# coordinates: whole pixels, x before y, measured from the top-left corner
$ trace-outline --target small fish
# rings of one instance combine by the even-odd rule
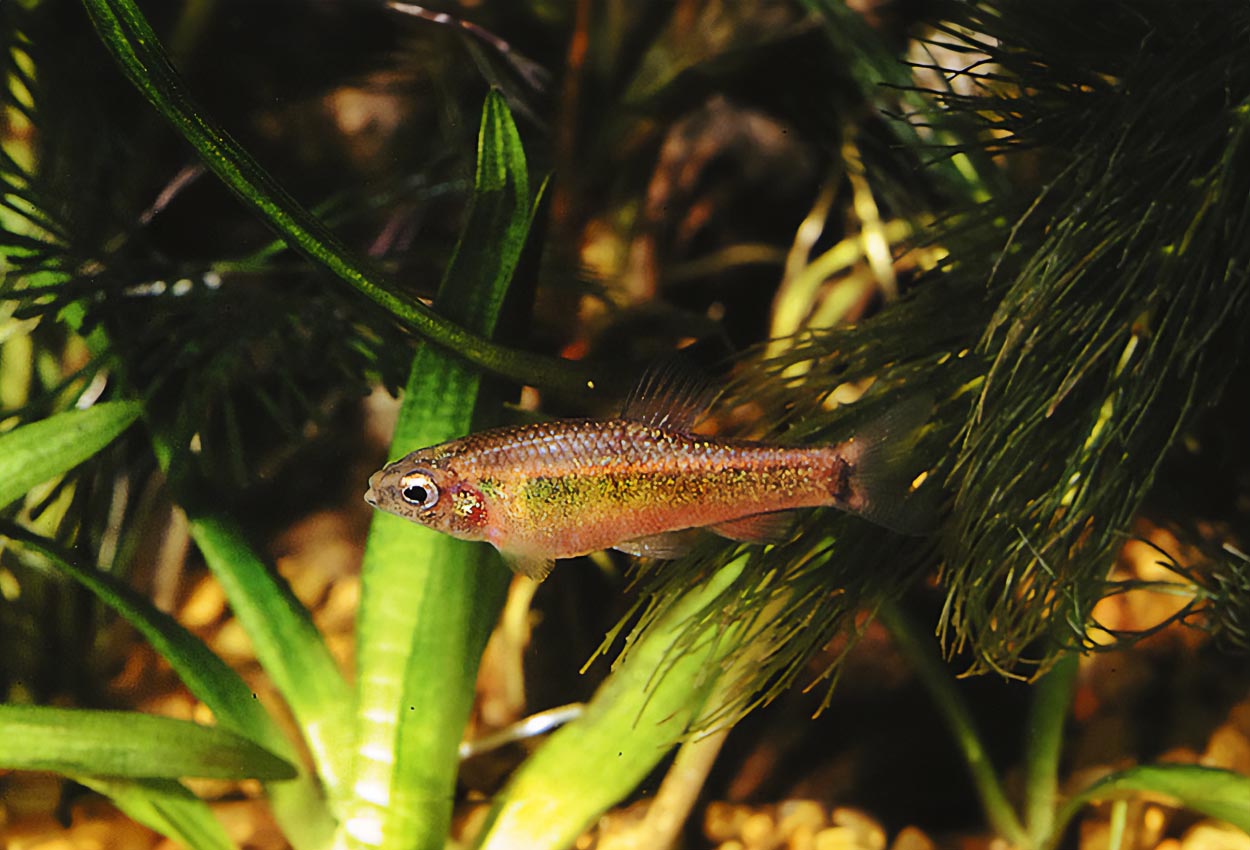
[[[701,529],[734,540],[758,543],[785,542],[796,509],[834,505],[896,530],[914,534],[915,524],[900,508],[912,476],[901,477],[897,439],[916,431],[931,407],[927,400],[909,403],[856,438],[837,445],[806,448],[701,436],[692,430],[717,393],[686,368],[670,364],[647,375],[629,397],[619,418],[568,420],[493,429],[411,453],[372,475],[365,498],[370,505],[459,538],[493,544],[514,571],[542,581],[557,560],[611,548],[642,556],[673,558],[688,550]]]

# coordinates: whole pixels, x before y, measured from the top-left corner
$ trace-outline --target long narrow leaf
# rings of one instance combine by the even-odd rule
[[[241,677],[196,637],[169,616],[111,576],[82,565],[56,545],[16,525],[0,522],[0,534],[42,554],[56,569],[79,582],[136,629],[158,654],[165,658],[191,693],[211,709],[220,727],[248,738],[286,760],[298,764],[298,753]],[[298,778],[267,787],[277,819],[296,848],[321,847],[333,828],[315,780],[302,768]],[[142,795],[143,788],[127,788],[132,799]]]
[[[432,342],[489,371],[522,382],[581,392],[596,375],[586,366],[499,346],[464,326],[454,324],[417,301],[396,295],[394,288],[380,285],[378,271],[367,268],[323,223],[305,209],[209,116],[190,94],[145,18],[132,0],[83,0],[102,41],[130,81],[196,150],[206,165],[295,249],[307,255]]]
[[[251,640],[258,659],[287,702],[306,739],[331,799],[336,795],[346,770],[351,691],[307,612],[281,578],[257,555],[235,523],[222,516],[197,516],[189,513],[191,535],[224,591],[235,614]]]
[[[201,777],[231,779],[254,778],[270,780],[291,779],[298,773],[293,765],[247,739],[223,729],[170,718],[127,712],[30,706],[0,705],[0,763],[4,768],[114,777],[147,778]]]
[[[209,707],[220,725],[286,757],[294,751],[284,752],[279,748],[287,744],[286,738],[255,698],[254,694],[242,679],[198,638],[189,632],[172,617],[156,608],[146,599],[108,574],[79,564],[72,556],[53,543],[15,524],[0,521],[0,534],[43,556],[55,569],[79,582],[135,628],[160,656],[166,659],[193,695]]]
[[[190,850],[235,850],[235,846],[207,804],[198,798],[179,782],[171,780],[102,779],[94,777],[74,776],[75,780],[110,798],[115,805],[134,820],[182,844]]]
[[[1053,837],[1058,841],[1063,828],[1081,807],[1093,801],[1122,798],[1146,793],[1171,797],[1187,808],[1205,815],[1222,820],[1250,834],[1250,777],[1225,770],[1194,765],[1163,764],[1138,766],[1114,773],[1094,783],[1066,802],[1056,819],[1059,830]]]
[[[650,627],[596,693],[581,717],[559,730],[519,768],[493,806],[479,844],[480,850],[558,850],[569,846],[604,811],[628,795],[682,737],[699,718],[710,696],[713,703],[722,672],[735,662],[726,655],[743,643],[714,625],[688,645],[688,618],[707,607],[742,572],[743,558],[721,568],[715,575],[688,592],[661,620]]]
[[[81,410],[68,411],[19,427],[0,436],[0,507],[7,506],[36,485],[62,474],[88,459],[110,443],[137,419],[142,406],[134,402],[106,402]]]
[[[345,829],[355,846],[442,848],[449,826],[459,743],[472,701],[477,664],[507,588],[508,575],[486,546],[459,541],[389,515],[376,515],[366,547],[358,628],[358,739],[354,790],[358,796]],[[454,258],[442,283],[436,307],[454,306],[461,322],[484,334],[492,333],[533,216],[524,155],[514,124],[501,97],[493,93],[487,98],[480,135],[474,200]],[[393,456],[467,433],[471,429],[481,376],[440,350],[426,345],[414,360],[392,447]]]

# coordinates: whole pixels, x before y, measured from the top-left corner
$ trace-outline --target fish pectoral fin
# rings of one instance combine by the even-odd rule
[[[693,547],[698,535],[698,529],[682,529],[636,538],[618,543],[611,548],[636,556],[663,559],[672,559],[688,553]]]
[[[790,510],[754,514],[709,526],[709,530],[722,537],[738,541],[762,544],[787,542],[792,536],[796,511]]]
[[[550,573],[554,566],[554,559],[534,555],[530,555],[501,551],[500,554],[506,566],[515,573],[525,576],[537,582],[542,582]]]

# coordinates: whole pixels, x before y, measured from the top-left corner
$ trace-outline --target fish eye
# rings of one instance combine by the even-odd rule
[[[416,471],[404,476],[400,481],[400,493],[404,500],[410,504],[422,510],[427,510],[431,508],[438,502],[439,496],[438,488],[430,476],[426,472]]]

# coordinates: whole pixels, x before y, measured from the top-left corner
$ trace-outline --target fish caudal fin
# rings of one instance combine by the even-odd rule
[[[849,493],[844,508],[876,524],[903,534],[921,536],[931,533],[937,525],[938,493],[933,483],[927,488],[913,486],[927,470],[923,461],[915,452],[917,438],[933,409],[933,398],[926,395],[908,399],[878,419],[861,428],[853,439],[838,447],[851,466],[849,479],[846,483]]]

